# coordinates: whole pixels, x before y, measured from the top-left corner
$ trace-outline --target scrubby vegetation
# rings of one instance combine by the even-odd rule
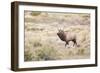
[[[36,12],[31,12],[32,17],[33,16],[36,16],[40,15],[41,12],[35,11]]]
[[[56,13],[38,12],[26,11],[25,14],[25,43],[24,60],[27,61],[39,61],[52,60],[75,59],[85,59],[90,57],[90,15],[88,14],[66,13]],[[80,45],[79,47],[75,46],[73,46],[73,42],[70,42],[68,46],[66,48],[65,46],[65,42],[61,41],[57,35],[58,29],[63,29],[65,31],[69,31],[73,32],[77,34],[77,41]]]
[[[48,60],[55,60],[60,59],[60,53],[57,51],[58,50],[53,47],[48,45],[49,46],[46,45],[44,46],[40,47],[42,48],[34,49],[35,50],[28,52],[30,51],[26,51],[25,54],[25,61],[36,61],[39,60],[37,61]]]

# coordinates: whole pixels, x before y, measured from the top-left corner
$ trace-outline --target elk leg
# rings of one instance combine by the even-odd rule
[[[68,45],[68,42],[66,42],[65,47]]]
[[[73,41],[74,42],[73,46],[76,45],[77,47],[77,43],[75,38]]]

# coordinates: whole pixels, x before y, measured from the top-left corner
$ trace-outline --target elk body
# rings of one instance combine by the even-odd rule
[[[65,42],[65,48],[67,44],[68,45],[71,40],[74,44],[73,43],[73,47],[75,44],[77,47],[77,42],[76,38],[77,40],[76,35],[75,33],[66,31],[66,32],[62,30],[59,30],[59,32],[57,34],[60,39]]]

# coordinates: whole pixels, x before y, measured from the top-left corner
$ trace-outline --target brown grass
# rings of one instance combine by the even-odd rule
[[[25,14],[25,45],[25,49],[24,60],[27,61],[33,61],[50,60],[55,60],[72,59],[85,59],[90,57],[90,18],[89,14],[75,14],[65,13],[55,13],[35,12],[30,12],[30,15],[27,11]],[[65,31],[69,31],[73,32],[77,34],[77,41],[80,45],[80,47],[72,46],[73,43],[71,42],[68,46],[70,47],[65,47],[65,42],[61,41],[57,35],[58,30],[59,28],[64,30]]]

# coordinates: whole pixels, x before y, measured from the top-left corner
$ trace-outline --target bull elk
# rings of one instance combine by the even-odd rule
[[[57,34],[60,39],[65,42],[65,48],[69,43],[71,41],[75,44],[72,44],[77,46],[77,39],[76,41],[77,37],[76,39],[76,34],[72,32],[66,31],[64,31],[60,29]]]

